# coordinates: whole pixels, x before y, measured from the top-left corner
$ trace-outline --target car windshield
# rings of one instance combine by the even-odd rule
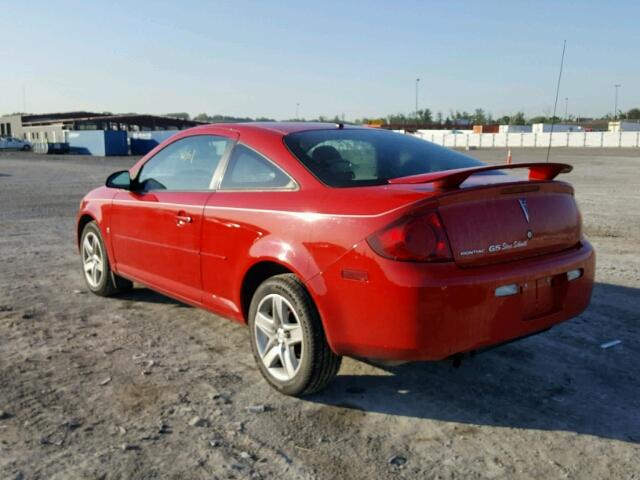
[[[284,142],[294,155],[323,183],[332,187],[348,187],[378,185],[386,184],[389,179],[446,170],[484,165],[483,163],[463,154],[414,137],[385,130],[362,128],[346,128],[295,132],[284,137]]]

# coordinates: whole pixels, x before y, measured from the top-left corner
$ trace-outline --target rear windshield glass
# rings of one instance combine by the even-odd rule
[[[481,162],[457,152],[411,136],[383,130],[361,128],[345,129],[317,130],[292,133],[284,137],[285,143],[297,158],[322,182],[333,187],[348,187],[386,184],[389,179],[444,170],[485,165]]]

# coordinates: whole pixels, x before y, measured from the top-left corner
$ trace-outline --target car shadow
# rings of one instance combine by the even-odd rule
[[[177,307],[192,308],[190,305],[184,303],[145,287],[137,287],[131,290],[122,292],[113,298],[121,300],[159,304],[173,305]]]
[[[344,408],[414,418],[500,427],[566,431],[640,443],[640,380],[638,374],[638,312],[640,308],[640,289],[608,284],[596,284],[591,306],[581,316],[544,333],[490,350],[465,359],[460,368],[453,368],[451,361],[410,363],[399,366],[373,369],[364,363],[350,363],[346,373],[341,373],[325,391],[307,398],[308,401]],[[607,349],[601,348],[602,343],[615,339],[623,340],[621,344]]]
[[[0,173],[0,177],[9,177],[12,175],[10,174]]]

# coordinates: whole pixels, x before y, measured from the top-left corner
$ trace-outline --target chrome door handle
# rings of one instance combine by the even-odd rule
[[[193,220],[192,217],[184,215],[177,215],[176,218],[176,223],[180,226],[185,224],[192,223]]]

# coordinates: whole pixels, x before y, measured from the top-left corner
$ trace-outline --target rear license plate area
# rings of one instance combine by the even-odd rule
[[[530,320],[554,313],[561,310],[567,289],[567,281],[566,274],[558,274],[560,275],[548,276],[529,281],[523,289],[524,303],[524,320]]]

